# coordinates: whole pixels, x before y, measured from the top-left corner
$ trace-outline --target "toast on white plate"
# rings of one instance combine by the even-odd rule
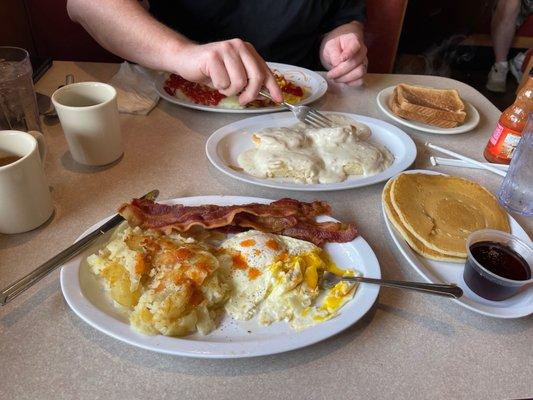
[[[395,87],[389,101],[389,106],[392,112],[401,117],[409,120],[413,120],[444,128],[453,128],[463,123],[466,118],[465,106],[456,90],[444,89],[436,89],[425,87],[415,86],[404,84],[400,84]]]

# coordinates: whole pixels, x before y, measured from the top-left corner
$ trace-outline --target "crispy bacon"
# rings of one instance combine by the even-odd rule
[[[332,212],[330,207],[326,202],[315,201],[311,203],[300,202],[293,199],[285,198],[268,204],[255,203],[229,206],[207,205],[198,206],[170,205],[159,204],[149,200],[135,199],[119,208],[119,213],[134,226],[139,226],[144,229],[156,229],[168,233],[174,230],[181,232],[186,232],[194,226],[200,226],[207,229],[217,229],[227,231],[235,231],[251,229],[281,234],[309,241],[319,246],[327,242],[347,242],[353,240],[357,235],[357,229],[352,225],[333,222],[317,223],[314,217]]]
[[[334,222],[325,222],[319,223],[312,221],[300,221],[295,225],[283,230],[283,235],[289,236],[295,238],[308,241],[320,246],[324,243],[331,242],[349,242],[355,239],[358,234],[356,227],[351,224],[346,224]]]

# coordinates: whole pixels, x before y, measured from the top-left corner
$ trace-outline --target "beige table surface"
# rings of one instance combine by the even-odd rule
[[[507,399],[533,396],[533,318],[502,320],[481,316],[446,299],[391,289],[382,289],[374,307],[361,321],[337,336],[307,348],[278,355],[242,360],[198,360],[158,354],[133,347],[100,333],[79,319],[64,302],[59,285],[59,271],[55,271],[33,288],[0,310],[0,399],[47,399],[51,398],[124,399],[190,398],[194,399],[291,398],[299,399],[418,398]],[[92,170],[79,166],[72,160],[59,124],[43,126],[49,151],[45,166],[56,210],[53,219],[43,227],[25,234],[0,236],[0,287],[25,274],[69,244],[90,225],[114,212],[122,202],[153,188],[161,189],[161,198],[216,194],[257,196],[272,198],[291,196],[301,200],[322,199],[331,202],[336,217],[356,223],[361,234],[376,252],[385,278],[421,280],[400,256],[387,232],[381,212],[380,195],[383,184],[346,191],[305,194],[261,188],[241,183],[224,176],[211,167],[204,154],[205,141],[215,129],[244,117],[190,110],[163,101],[147,116],[121,115],[121,121],[126,153],[118,164],[104,170]],[[419,153],[414,167],[428,168],[428,152],[422,145],[428,140],[479,159],[499,115],[498,110],[476,90],[460,82],[432,76],[369,75],[363,89],[332,87],[315,105],[322,109],[357,113],[389,121],[378,109],[374,98],[381,89],[400,82],[457,88],[465,100],[474,104],[481,114],[480,125],[470,133],[454,136],[437,136],[402,128],[415,140]],[[117,69],[117,65],[107,64],[57,62],[37,84],[37,90],[49,95],[64,79],[65,74],[73,73],[78,81],[107,81]],[[488,172],[464,169],[436,167],[441,171],[471,178],[495,191],[501,179]],[[532,221],[518,218],[531,236]]]

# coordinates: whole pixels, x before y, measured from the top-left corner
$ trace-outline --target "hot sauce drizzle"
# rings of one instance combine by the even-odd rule
[[[233,263],[233,266],[237,269],[245,269],[249,266],[248,265],[245,258],[241,253],[236,253],[238,254],[233,255],[232,259]]]
[[[164,89],[170,96],[175,96],[177,90],[179,90],[195,103],[208,106],[217,106],[226,96],[211,88],[203,84],[191,82],[176,74],[170,74],[169,78],[165,82]],[[288,80],[283,76],[275,72],[274,75],[282,93],[294,96],[300,98],[304,97],[304,92],[301,87]],[[249,104],[253,107],[264,107],[274,105],[273,102],[267,99],[258,99]]]

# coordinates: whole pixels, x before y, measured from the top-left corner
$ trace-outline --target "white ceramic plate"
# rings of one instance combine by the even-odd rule
[[[337,317],[300,332],[293,331],[286,322],[276,323],[268,327],[259,326],[254,320],[242,324],[225,315],[218,329],[205,336],[195,334],[180,338],[161,336],[147,336],[137,333],[130,328],[126,317],[116,310],[105,293],[102,285],[90,271],[85,259],[104,244],[109,239],[109,232],[89,248],[62,267],[60,277],[62,292],[71,309],[82,319],[95,328],[108,335],[132,345],[157,352],[200,358],[239,358],[274,354],[304,347],[323,340],[344,330],[360,319],[371,307],[378,296],[379,285],[360,284],[352,300],[343,307]],[[377,278],[381,276],[380,267],[373,251],[361,236],[349,243],[332,243],[324,246],[334,261],[341,267],[358,269],[365,276]],[[253,202],[267,203],[272,200],[248,197],[228,196],[202,196],[176,199],[164,203],[171,204],[179,203],[187,205],[215,204],[224,205],[241,204]],[[87,230],[80,238],[104,222],[104,219]],[[328,217],[322,217],[318,220],[335,220]]]
[[[306,89],[306,97],[297,104],[302,105],[308,104],[322,97],[327,91],[327,83],[325,79],[317,73],[307,69],[295,66],[285,64],[266,62],[271,70],[277,70],[289,80],[298,85]],[[161,97],[170,102],[186,107],[205,111],[225,113],[234,113],[243,114],[254,113],[252,114],[273,112],[282,109],[278,106],[257,108],[233,109],[216,107],[217,106],[204,106],[185,99],[181,99],[168,94],[164,89],[164,83],[168,77],[168,73],[160,76],[154,82],[156,90]]]
[[[421,256],[414,252],[389,220],[382,205],[384,219],[389,232],[394,242],[410,265],[416,271],[427,281],[433,283],[455,283],[464,290],[464,295],[459,299],[452,300],[462,306],[483,315],[499,318],[517,318],[527,316],[533,313],[533,288],[531,288],[503,301],[494,301],[486,300],[470,290],[463,279],[463,273],[464,265],[457,263],[443,262],[431,260]],[[527,242],[531,239],[518,223],[509,215],[511,229],[511,233]],[[404,173],[415,173],[438,174],[437,172],[428,170],[411,170]]]
[[[386,146],[395,157],[393,164],[387,169],[375,175],[363,177],[359,176],[350,176],[343,182],[327,184],[311,184],[295,183],[279,178],[264,179],[256,177],[231,167],[239,167],[237,159],[240,153],[253,147],[251,136],[252,132],[269,127],[276,127],[291,126],[298,122],[290,111],[271,115],[248,118],[225,126],[212,133],[206,144],[206,154],[211,163],[222,172],[238,180],[261,186],[288,190],[303,191],[326,191],[341,190],[371,185],[388,179],[409,167],[414,161],[416,157],[416,146],[413,141],[405,132],[390,124],[380,120],[356,114],[326,112],[326,114],[338,114],[368,125],[372,131],[371,142]]]
[[[458,134],[467,132],[473,129],[478,125],[480,118],[478,111],[468,102],[464,101],[467,115],[464,123],[454,128],[442,128],[415,121],[411,121],[400,117],[396,115],[390,110],[388,100],[393,91],[395,86],[390,86],[379,92],[377,96],[377,103],[382,112],[395,121],[408,127],[421,131],[437,134]]]

